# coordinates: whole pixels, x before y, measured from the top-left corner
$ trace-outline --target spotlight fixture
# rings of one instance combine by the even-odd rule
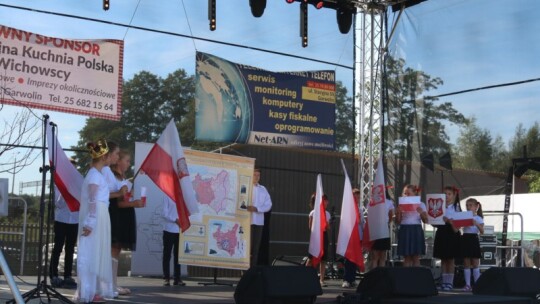
[[[208,13],[209,27],[211,31],[215,31],[216,29],[216,0],[208,0]]]
[[[308,12],[307,1],[303,1],[300,5],[300,35],[302,39],[302,47],[305,47],[304,48],[308,46]]]
[[[266,4],[267,0],[249,0],[249,2],[251,10],[253,16],[258,18],[262,16],[266,7]]]
[[[103,10],[107,11],[108,9],[109,11],[110,5],[110,0],[103,0]]]
[[[289,4],[291,4],[296,1],[294,0],[287,0],[285,1]]]

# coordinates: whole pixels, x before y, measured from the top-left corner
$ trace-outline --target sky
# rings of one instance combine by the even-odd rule
[[[349,67],[353,67],[353,31],[346,35],[339,33],[334,10],[326,9],[319,10],[309,5],[309,44],[307,48],[302,48],[299,33],[299,3],[288,4],[284,1],[268,1],[263,17],[257,18],[252,16],[248,2],[244,0],[217,0],[217,30],[210,31],[207,15],[208,1],[196,0],[162,0],[158,1],[142,0],[110,1],[110,10],[104,12],[101,1],[45,0],[19,1],[2,1],[2,4],[102,20],[119,24],[125,24],[231,43],[335,63]],[[336,70],[336,79],[348,86],[351,95],[353,78],[351,69],[273,54],[182,37],[131,29],[125,27],[0,6],[0,24],[43,35],[69,39],[124,39],[124,54],[123,79],[128,80],[143,70],[164,77],[181,67],[191,75],[195,73],[195,51],[210,53],[230,61],[275,71]],[[78,133],[85,124],[86,117],[82,116],[48,111],[52,121],[57,122],[59,143],[65,148],[76,144],[79,138]],[[39,168],[42,162],[40,158],[15,176],[15,193],[19,193],[19,183],[40,180]],[[0,112],[2,119],[8,118],[22,107],[6,106]],[[10,178],[9,186],[11,192],[12,174],[0,173],[0,178]],[[3,154],[2,159],[17,157],[17,152]],[[37,116],[42,116],[44,111],[33,109]],[[26,189],[34,193],[36,189]]]
[[[351,95],[353,84],[352,70],[327,64],[266,53],[246,48],[239,48],[198,40],[125,28],[121,26],[87,21],[1,6],[3,4],[73,15],[221,41],[327,61],[352,67],[354,63],[354,50],[361,48],[360,41],[355,47],[352,29],[347,35],[339,33],[334,10],[309,8],[309,46],[302,49],[299,34],[299,3],[287,4],[285,0],[269,0],[262,18],[252,17],[247,0],[217,0],[217,30],[210,32],[207,17],[207,1],[199,0],[137,0],[111,1],[111,10],[102,11],[101,1],[50,0],[0,1],[0,24],[44,35],[70,39],[123,39],[125,44],[123,78],[129,80],[137,73],[144,70],[163,77],[181,67],[191,74],[195,73],[195,52],[200,51],[219,56],[227,60],[274,71],[336,70],[336,79],[344,83]],[[389,55],[405,58],[408,66],[445,81],[439,88],[425,95],[435,95],[486,86],[537,78],[540,76],[540,61],[536,58],[540,52],[540,40],[536,38],[540,28],[540,19],[536,15],[540,8],[540,0],[428,0],[406,10],[399,20],[389,48]],[[521,85],[473,92],[441,98],[439,102],[452,102],[456,109],[469,117],[475,117],[479,126],[490,131],[493,136],[501,136],[506,144],[512,136],[519,122],[528,129],[538,119],[540,86],[537,81]],[[78,141],[78,131],[85,125],[85,117],[55,112],[47,112],[59,127],[59,140],[62,146],[69,147]],[[18,193],[18,183],[42,179],[38,171],[40,164],[35,163],[16,176],[15,192]],[[3,120],[22,108],[5,105],[0,114]],[[447,125],[452,143],[459,137],[459,129]],[[397,13],[389,15],[389,25],[397,20]],[[0,173],[0,178],[12,178],[10,174]],[[35,110],[40,117],[44,111]]]

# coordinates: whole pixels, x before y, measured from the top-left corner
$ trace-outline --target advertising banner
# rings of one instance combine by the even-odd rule
[[[330,150],[334,149],[335,109],[336,96],[335,71],[274,72],[231,62],[209,54],[198,52],[196,62],[196,138],[200,140],[280,146]]]
[[[121,112],[123,54],[123,40],[70,40],[45,36],[0,25],[0,101],[9,104],[82,115],[112,120],[119,120]]]

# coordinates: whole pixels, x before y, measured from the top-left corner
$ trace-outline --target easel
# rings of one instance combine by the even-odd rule
[[[47,146],[46,147],[47,128],[49,121],[49,116],[45,114],[43,117],[42,152],[42,166],[39,171],[42,175],[42,187],[39,212],[39,228],[38,263],[38,273],[37,284],[35,288],[23,294],[22,297],[26,303],[35,298],[42,298],[42,296],[46,296],[50,304],[51,298],[55,298],[64,303],[73,304],[74,303],[54,289],[53,287],[47,284],[47,263],[49,236],[49,227],[52,214],[51,210],[54,199],[54,164],[51,166],[46,165],[46,157],[45,157]],[[47,172],[50,172],[50,182],[49,203],[46,221],[47,226],[45,250],[44,255],[41,251],[43,244],[43,235],[45,224],[45,192]],[[52,132],[52,145],[53,155],[56,154],[55,137],[56,125],[51,122]],[[8,304],[16,303],[15,298],[6,302]],[[43,256],[45,256],[45,265],[43,265]],[[55,155],[51,159],[55,160]],[[43,274],[43,280],[40,279]]]
[[[234,284],[230,283],[223,283],[217,282],[217,268],[213,268],[213,282],[200,282],[197,284],[205,286],[215,285],[224,286],[229,286],[234,287]]]

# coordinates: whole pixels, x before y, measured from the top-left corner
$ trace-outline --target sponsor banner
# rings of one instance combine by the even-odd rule
[[[8,104],[76,114],[119,121],[121,112],[122,79],[123,59],[123,40],[70,40],[45,36],[0,25],[0,84],[1,88],[0,101]]]
[[[209,54],[198,52],[196,57],[196,138],[200,140],[294,147],[330,150],[334,149],[335,110],[336,92],[335,71],[277,72],[273,72],[231,62]]]

